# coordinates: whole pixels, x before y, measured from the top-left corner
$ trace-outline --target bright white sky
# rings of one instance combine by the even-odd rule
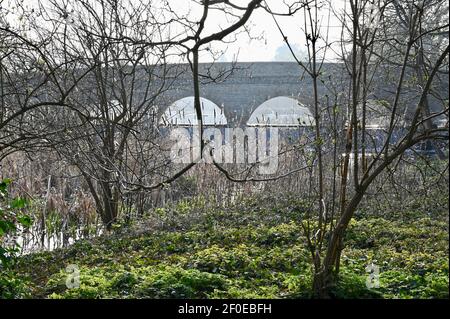
[[[293,61],[293,58],[280,33],[273,18],[263,9],[259,9],[255,11],[247,24],[250,30],[251,38],[245,33],[240,33],[234,43],[222,44],[216,41],[212,47],[216,50],[224,50],[225,52],[220,61],[231,61],[237,58],[239,62],[268,61]],[[293,17],[277,16],[276,18],[292,47],[298,52],[298,56],[306,56],[307,52],[305,37],[303,32],[304,28],[304,15],[303,10],[299,10]],[[321,23],[322,27],[322,36],[326,38],[326,25],[330,25],[328,36],[329,41],[338,41],[341,36],[341,29],[339,21],[336,15],[342,15],[346,0],[332,0],[333,12],[329,12],[328,5],[318,13],[318,19]],[[226,18],[222,12],[212,12],[209,18],[204,34],[208,34],[228,25]],[[268,5],[273,12],[285,13],[289,11],[284,3],[294,3],[296,0],[266,0]],[[200,16],[202,8],[194,3],[190,0],[183,0],[186,7],[176,6],[177,10],[183,11],[189,6],[193,12],[197,12]],[[332,61],[336,58],[336,54],[329,49],[326,54],[326,60]],[[233,3],[244,6],[248,4],[249,0],[234,0]],[[210,60],[209,54],[203,54],[201,60],[205,61]],[[177,3],[181,0],[169,0],[169,3]]]
[[[293,59],[272,17],[264,10],[260,8],[255,11],[247,24],[252,38],[241,29],[235,40],[229,43],[214,42],[211,48],[216,52],[225,52],[218,60],[229,62],[235,60],[242,62],[269,61],[292,61]],[[293,17],[280,16],[276,17],[293,48],[297,51],[300,59],[306,55],[305,36],[303,32],[304,26],[304,15],[303,10],[299,10]],[[322,27],[321,35],[325,38],[328,24],[328,42],[338,42],[342,32],[337,15],[342,16],[346,0],[327,0],[332,3],[333,12],[328,11],[329,5],[325,5],[318,13],[318,19]],[[190,20],[198,20],[202,13],[202,7],[197,0],[167,0],[171,7],[180,15],[188,14]],[[203,34],[204,36],[221,30],[232,23],[233,17],[217,10],[211,10]],[[285,2],[294,4],[297,0],[265,0],[273,12],[288,12]],[[333,50],[327,50],[325,61],[333,61],[338,57]],[[200,58],[201,62],[207,62],[212,60],[210,53],[204,52]],[[246,7],[250,0],[231,0],[234,4]],[[26,6],[31,7],[36,6],[37,0],[21,0]],[[164,7],[165,0],[152,0],[156,7]],[[13,3],[18,0],[0,0],[3,6]],[[77,0],[54,0],[60,2],[76,3]],[[51,0],[40,0],[45,4],[50,4]],[[134,4],[139,0],[123,0]],[[242,14],[241,10],[234,13]],[[171,31],[178,28],[174,27]]]

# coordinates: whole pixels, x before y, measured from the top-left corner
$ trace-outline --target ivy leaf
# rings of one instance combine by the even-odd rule
[[[32,219],[27,215],[21,215],[20,217],[19,215],[17,219],[20,224],[25,227],[30,227],[32,224]]]
[[[12,201],[11,206],[14,209],[19,209],[24,208],[24,207],[26,204],[26,199],[18,197],[19,198],[16,198]]]
[[[0,183],[0,192],[2,193],[6,193],[7,191],[8,184],[9,185],[12,181],[11,179],[3,179]]]
[[[0,220],[0,235],[7,233],[12,230],[15,230],[16,228],[13,222],[5,220]]]

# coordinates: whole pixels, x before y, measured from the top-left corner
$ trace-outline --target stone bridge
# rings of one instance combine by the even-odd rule
[[[267,100],[277,97],[287,97],[296,99],[304,106],[311,107],[313,99],[313,85],[311,77],[307,74],[294,62],[256,62],[254,63],[226,63],[200,64],[200,73],[211,75],[214,81],[203,76],[200,89],[202,98],[209,100],[223,110],[228,126],[244,126],[255,109]],[[173,75],[171,87],[160,97],[162,102],[159,106],[160,117],[169,105],[181,99],[193,96],[192,74],[188,65],[179,65],[178,72],[182,69],[181,74]],[[323,64],[321,78],[327,82],[318,81],[318,87],[319,97],[323,98],[327,94],[326,87],[334,86],[337,92],[348,92],[348,74],[343,64]],[[396,69],[390,72],[379,72],[384,76],[374,77],[374,80],[383,85],[374,85],[376,91],[371,93],[371,97],[377,99],[392,99],[396,81]],[[417,100],[421,92],[408,90],[408,101]],[[433,109],[441,109],[439,102],[430,95],[430,103]],[[444,81],[443,88],[438,89],[448,98],[448,77]],[[386,73],[390,75],[390,79],[385,79]],[[415,106],[412,102],[410,107]]]
[[[218,78],[215,82],[203,77],[201,87],[201,97],[211,101],[222,109],[227,120],[229,126],[241,126],[246,124],[254,110],[264,102],[274,97],[288,97],[296,99],[305,106],[311,106],[313,95],[312,79],[301,70],[297,63],[283,62],[257,62],[255,63],[238,63],[234,65],[230,63],[200,64],[200,74],[210,74],[212,78]],[[162,99],[167,104],[160,109],[163,110],[170,105],[180,99],[194,95],[191,73],[187,72],[175,79],[171,89],[163,94]],[[329,64],[324,67],[325,72],[332,72],[339,75],[340,64]],[[319,92],[323,94],[324,86],[319,85]]]

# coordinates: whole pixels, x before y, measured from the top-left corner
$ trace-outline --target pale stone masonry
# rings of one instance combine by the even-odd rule
[[[302,70],[295,62],[256,62],[254,63],[226,63],[200,64],[200,73],[204,75],[211,75],[212,80],[206,77],[202,77],[201,96],[213,102],[218,106],[223,108],[229,126],[244,126],[253,111],[264,102],[271,98],[282,96],[295,98],[305,106],[311,107],[313,99],[313,89],[311,77]],[[172,75],[172,82],[169,89],[158,98],[159,104],[159,114],[161,115],[170,104],[182,98],[194,95],[192,80],[192,76],[189,65],[178,65],[169,72],[169,80]],[[344,64],[323,64],[318,84],[319,98],[325,104],[326,94],[330,94],[326,87],[343,94],[349,93],[348,84],[349,76]],[[377,99],[386,99],[389,104],[394,95],[398,69],[391,67],[379,68],[379,73],[384,75],[373,78],[375,90],[370,92],[370,98]],[[402,107],[412,109],[420,95],[420,87],[410,87],[403,90],[405,97],[401,100],[409,102]],[[436,86],[436,92],[440,92],[441,96],[448,99],[448,76],[441,77],[441,81]],[[437,110],[441,109],[439,100],[430,94],[429,98],[432,109]]]

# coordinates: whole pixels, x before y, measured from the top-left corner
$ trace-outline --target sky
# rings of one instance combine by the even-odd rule
[[[270,61],[294,61],[292,55],[285,43],[273,17],[264,10],[260,8],[255,10],[246,25],[248,33],[241,28],[239,33],[225,39],[229,43],[214,42],[211,47],[214,52],[220,52],[216,56],[219,61],[226,62],[236,61],[243,62]],[[275,18],[288,39],[297,56],[301,60],[305,60],[307,56],[307,51],[304,32],[304,10],[299,10],[293,17],[279,16]],[[338,42],[341,36],[341,29],[338,16],[342,14],[346,0],[322,0],[332,2],[333,12],[328,9],[329,5],[325,5],[319,12],[317,16],[321,26],[321,35],[325,38],[327,34],[329,42]],[[197,21],[201,17],[203,8],[198,0],[152,0],[156,7],[162,8],[168,4],[178,14],[182,16],[188,16],[190,20]],[[207,20],[203,35],[214,33],[230,25],[237,18],[218,10],[211,10]],[[297,0],[265,0],[268,6],[273,12],[286,13],[287,9],[286,3],[291,4]],[[333,50],[327,49],[324,61],[336,61],[337,55]],[[200,53],[200,62],[209,62],[213,60],[211,53],[206,52]],[[235,5],[246,6],[250,0],[231,0]],[[36,0],[19,0],[31,7],[36,6]],[[60,2],[76,3],[77,0],[54,0]],[[18,0],[1,0],[3,4],[12,3]],[[123,0],[132,3],[138,3],[138,0]],[[40,0],[44,3],[50,4],[50,0]],[[174,26],[170,32],[178,32]],[[242,14],[241,10],[233,13]]]
[[[214,43],[215,47],[223,48],[225,51],[222,61],[232,61],[236,59],[241,62],[266,61],[294,61],[292,55],[281,35],[272,16],[262,9],[259,9],[255,11],[247,24],[253,39],[250,39],[248,35],[243,33],[238,36],[235,42],[225,45]],[[307,50],[305,36],[303,32],[304,28],[304,19],[303,10],[299,10],[293,17],[277,16],[276,19],[287,37],[289,42],[299,57],[307,58]],[[318,19],[322,26],[321,34],[324,38],[326,35],[325,26],[329,25],[328,37],[329,41],[338,41],[341,36],[341,31],[339,20],[336,15],[342,13],[344,6],[344,0],[333,0],[334,14],[325,8],[321,10],[318,15]],[[277,12],[287,12],[286,6],[283,4],[283,0],[266,0],[272,11]],[[219,15],[212,20],[220,26],[226,25],[226,21],[225,17]],[[326,59],[331,61],[337,58],[336,54],[329,50],[327,50]],[[235,0],[235,2],[243,4],[248,3],[248,0]],[[216,26],[209,25],[208,31],[217,30]],[[203,59],[208,61],[208,57],[204,54]],[[291,3],[296,1],[290,0]]]

